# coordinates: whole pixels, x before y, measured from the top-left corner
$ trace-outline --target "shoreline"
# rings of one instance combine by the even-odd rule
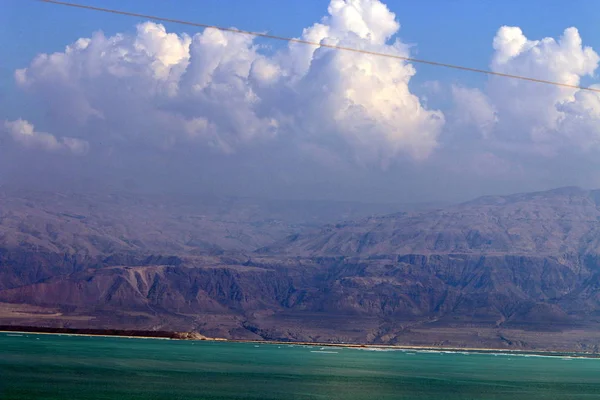
[[[565,351],[541,350],[514,350],[502,348],[452,347],[427,346],[407,345],[364,344],[338,343],[300,342],[272,341],[260,340],[226,340],[227,342],[236,343],[249,343],[271,345],[285,345],[340,348],[349,348],[371,350],[410,351],[425,352],[471,353],[478,354],[528,355],[535,356],[561,357],[588,358],[600,359],[600,353]]]
[[[111,330],[56,328],[16,327],[0,326],[0,333],[21,335],[25,334],[77,336],[138,339],[151,339],[193,341],[239,343],[244,344],[275,345],[343,348],[373,350],[433,352],[516,355],[600,359],[600,353],[568,351],[538,350],[514,350],[502,348],[454,347],[430,346],[370,344],[342,343],[303,342],[293,341],[245,340],[236,339],[214,338],[206,337],[200,334],[189,332],[150,331],[118,330]]]

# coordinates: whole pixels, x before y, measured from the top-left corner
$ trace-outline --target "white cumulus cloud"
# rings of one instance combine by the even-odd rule
[[[58,138],[51,134],[46,132],[36,131],[34,125],[23,119],[19,119],[14,121],[4,121],[3,126],[4,133],[11,137],[13,141],[22,146],[29,148],[37,148],[49,151],[67,151],[77,155],[83,155],[89,150],[89,144],[85,141],[70,137],[60,137]]]
[[[361,162],[388,164],[401,155],[423,160],[436,148],[445,120],[442,112],[427,109],[409,89],[409,82],[416,72],[412,65],[395,59],[294,43],[272,54],[265,54],[252,37],[209,29],[194,35],[169,33],[161,24],[148,22],[138,25],[135,34],[122,33],[109,37],[100,32],[78,40],[59,53],[38,55],[27,67],[15,72],[16,81],[21,87],[42,100],[54,124],[61,129],[85,133],[89,142],[128,143],[165,148],[197,142],[230,154],[245,145],[288,135],[301,142],[334,150],[340,148]],[[408,56],[410,48],[394,37],[400,27],[394,14],[380,0],[331,0],[327,15],[319,22],[305,29],[300,37],[311,41]]]
[[[407,154],[417,159],[426,158],[438,145],[438,137],[444,124],[444,115],[439,111],[428,110],[421,103],[419,98],[410,92],[408,84],[415,72],[412,65],[390,58],[324,48],[304,48],[300,52],[296,43],[290,47],[290,57],[295,65],[308,65],[308,69],[290,71],[298,97],[298,108],[300,112],[295,115],[297,125],[314,135],[333,135],[341,137],[355,149],[360,149],[357,155],[362,161],[379,160],[385,164],[399,154]],[[381,2],[366,0],[333,0],[329,7],[329,16],[304,31],[302,39],[403,56],[409,56],[408,47],[398,40],[389,41],[400,28],[394,14]]]
[[[503,148],[528,146],[540,155],[554,156],[563,148],[588,150],[600,143],[600,128],[597,123],[600,113],[600,99],[597,94],[578,89],[492,76],[484,90],[480,92],[476,89],[461,89],[454,92],[454,99],[461,119],[467,120],[485,136]],[[600,58],[591,47],[584,46],[578,30],[574,28],[567,28],[559,39],[547,37],[537,40],[528,39],[520,28],[504,26],[499,29],[493,41],[494,52],[491,63],[491,69],[496,72],[535,78],[578,86],[584,76],[592,76],[597,69]]]

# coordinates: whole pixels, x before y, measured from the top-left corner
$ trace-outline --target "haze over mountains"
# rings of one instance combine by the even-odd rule
[[[0,244],[6,248],[34,248],[40,251],[60,252],[94,257],[119,252],[170,252],[179,254],[209,250],[215,252],[244,250],[249,251],[272,243],[288,234],[319,227],[324,223],[397,211],[402,206],[391,204],[371,204],[352,202],[302,201],[271,200],[200,195],[175,196],[161,195],[39,192],[14,189],[0,190]]]
[[[328,341],[580,350],[599,351],[600,328],[600,192],[570,187],[543,192],[485,197],[450,207],[416,210],[401,206],[351,203],[273,201],[209,197],[199,198],[143,198],[130,195],[82,195],[4,190],[0,195],[0,324],[197,331],[205,335],[230,338]]]
[[[600,191],[586,191],[573,186],[545,192],[483,197],[451,207],[428,212],[409,212],[373,217],[357,221],[345,222],[328,225],[319,232],[293,236],[266,249],[268,251],[310,255],[368,255],[420,253],[424,254],[467,253],[483,254],[500,253],[542,255],[595,253],[600,251],[600,208]]]

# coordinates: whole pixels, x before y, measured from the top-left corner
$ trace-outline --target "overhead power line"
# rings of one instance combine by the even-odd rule
[[[55,0],[37,0],[42,2],[71,7],[146,19],[204,28],[210,28],[233,33],[246,35],[307,45],[318,47],[322,47],[358,53],[384,57],[417,63],[483,74],[527,81],[564,87],[589,91],[600,93],[600,89],[552,81],[530,77],[510,74],[458,65],[391,54],[317,42],[257,32],[243,30],[175,19],[111,9]]]

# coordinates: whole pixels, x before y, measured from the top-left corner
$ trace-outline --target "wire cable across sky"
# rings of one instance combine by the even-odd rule
[[[352,52],[396,59],[410,62],[435,66],[477,73],[545,84],[600,93],[600,89],[552,81],[530,77],[510,74],[446,63],[403,56],[360,49],[349,47],[316,42],[296,38],[292,38],[264,33],[242,30],[235,28],[230,28],[195,22],[181,20],[113,9],[104,8],[81,4],[54,0],[36,0],[41,2],[114,14],[134,17],[163,22],[192,26],[196,27],[216,29],[222,31],[288,42]]]

